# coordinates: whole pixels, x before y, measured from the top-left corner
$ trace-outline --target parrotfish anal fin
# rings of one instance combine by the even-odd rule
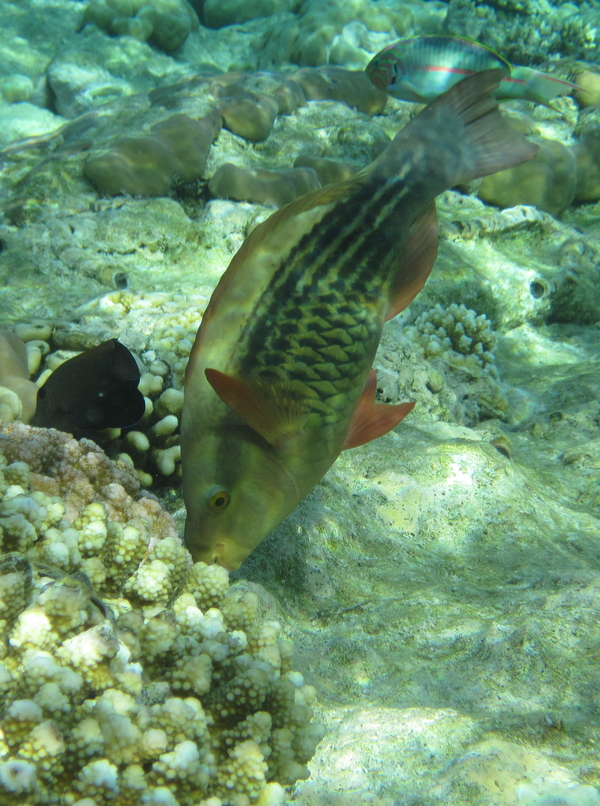
[[[268,383],[258,381],[249,383],[211,368],[207,368],[204,372],[209,383],[220,399],[248,425],[274,447],[280,447],[301,431],[307,419],[309,402],[300,385],[293,381]]]
[[[407,243],[402,253],[402,257],[392,281],[386,321],[394,317],[406,308],[423,287],[433,267],[438,251],[438,229],[435,202],[432,202],[415,221],[410,229]]]
[[[408,402],[397,405],[375,404],[374,400],[376,391],[376,372],[371,369],[364,389],[358,402],[348,429],[342,450],[357,447],[386,434],[396,426],[414,408],[415,402]]]

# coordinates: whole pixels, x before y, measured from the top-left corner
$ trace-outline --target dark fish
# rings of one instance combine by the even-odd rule
[[[129,350],[115,339],[111,339],[66,361],[57,368],[38,391],[36,412],[29,424],[34,426],[52,428],[71,433],[76,437],[92,437],[105,428],[131,427],[141,419],[145,409],[144,398],[138,388],[140,373],[136,362]]]

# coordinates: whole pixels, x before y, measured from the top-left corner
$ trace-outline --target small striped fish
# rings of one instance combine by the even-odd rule
[[[434,197],[457,183],[500,170],[532,158],[537,149],[503,121],[492,95],[506,71],[490,70],[468,77],[431,104],[401,130],[377,160],[350,180],[318,189],[279,210],[253,230],[231,262],[213,294],[201,324],[187,369],[182,427],[183,492],[187,510],[185,541],[195,559],[236,569],[257,544],[280,523],[325,474],[342,449],[360,445],[389,431],[414,407],[410,402],[391,407],[374,403],[376,379],[371,367],[385,321],[404,309],[424,285],[438,252]]]
[[[373,84],[384,91],[401,100],[423,103],[428,103],[466,76],[486,69],[503,68],[509,72],[502,80],[495,95],[500,100],[523,98],[551,107],[549,101],[558,95],[578,87],[571,83],[528,67],[511,66],[506,60],[494,51],[470,39],[454,36],[426,35],[403,39],[385,48],[373,58],[367,67],[366,72]]]

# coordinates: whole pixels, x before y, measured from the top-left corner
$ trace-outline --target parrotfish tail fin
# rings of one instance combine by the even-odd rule
[[[394,428],[414,407],[414,401],[395,405],[378,404],[374,402],[376,391],[376,372],[371,369],[366,383],[351,420],[342,450],[357,447],[384,435]]]
[[[392,142],[369,168],[371,175],[389,177],[392,172],[402,177],[402,172],[411,171],[414,177],[419,169],[424,190],[432,197],[455,185],[519,164],[531,158],[537,153],[538,147],[529,142],[503,119],[498,109],[498,101],[492,96],[507,73],[505,69],[483,70],[463,79],[434,100],[397,134]],[[406,152],[412,153],[411,165],[407,165]]]
[[[499,112],[497,100],[492,96],[506,73],[502,70],[495,69],[483,71],[467,78],[460,82],[431,104],[424,112],[434,106],[439,107],[445,106],[457,116],[465,127],[460,158],[452,185],[472,180],[519,164],[532,158],[537,152],[538,146],[527,141],[522,135],[515,131]]]

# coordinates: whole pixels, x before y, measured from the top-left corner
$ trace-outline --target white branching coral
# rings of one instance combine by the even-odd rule
[[[458,362],[467,367],[486,370],[493,378],[497,378],[494,353],[497,343],[497,338],[490,321],[484,314],[479,314],[462,304],[458,305],[454,303],[445,308],[439,304],[418,316],[413,325],[406,328],[406,334],[418,343],[427,358],[439,357],[451,362]]]
[[[315,692],[291,666],[291,650],[277,622],[260,618],[257,594],[229,589],[228,573],[221,568],[192,563],[170,517],[155,500],[139,496],[135,481],[124,487],[122,472],[94,450],[54,434],[45,442],[41,430],[10,425],[24,441],[35,470],[12,452],[9,463],[0,453],[0,512],[20,523],[2,533],[8,553],[0,555],[0,799],[2,806],[104,805],[114,801],[125,806],[283,806],[284,786],[308,775],[307,764],[324,732],[312,722]],[[68,467],[66,457],[82,459],[82,451],[93,458],[75,468]],[[36,459],[36,450],[52,447],[54,458]]]

